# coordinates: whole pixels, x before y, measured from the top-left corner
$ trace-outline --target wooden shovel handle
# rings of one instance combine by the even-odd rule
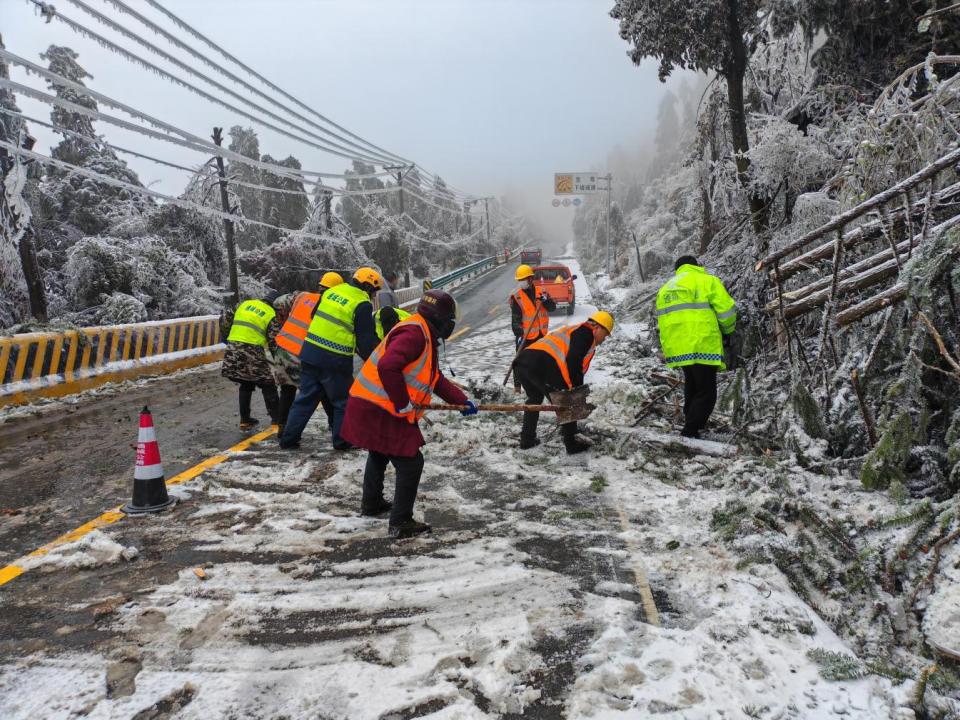
[[[504,404],[482,404],[476,406],[478,411],[507,412],[524,412],[528,411],[537,412],[557,412],[563,409],[559,406],[553,405]],[[442,404],[432,403],[422,407],[426,409],[433,410],[461,411],[467,409],[467,405]]]

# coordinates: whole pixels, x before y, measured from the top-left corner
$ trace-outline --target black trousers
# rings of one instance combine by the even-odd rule
[[[687,436],[695,436],[704,429],[715,406],[717,397],[717,378],[718,366],[694,364],[682,367],[685,382],[684,387],[684,411],[685,423],[681,434]]]
[[[279,401],[278,424],[285,426],[290,408],[295,398],[297,391],[297,385],[280,385],[279,394]]]
[[[533,351],[519,356],[514,367],[515,378],[526,393],[526,404],[541,404],[546,396],[551,392],[565,388],[565,384],[555,363],[547,354]],[[521,442],[528,443],[536,439],[539,416],[539,412],[524,412],[520,436]],[[576,422],[560,425],[561,436],[566,446],[573,441],[578,430]],[[547,362],[537,356],[543,355]]]
[[[396,472],[396,479],[393,505],[389,520],[391,526],[413,519],[413,510],[424,465],[424,459],[421,451],[412,457],[404,457],[388,455],[371,450],[369,450],[364,473],[362,507],[375,507],[383,497],[384,475],[388,464],[392,464]]]
[[[279,422],[280,410],[280,403],[276,385],[272,383],[258,383],[251,381],[239,381],[239,409],[241,422],[249,421],[251,414],[251,403],[254,390],[259,387],[263,395],[265,405],[272,422],[275,423]]]

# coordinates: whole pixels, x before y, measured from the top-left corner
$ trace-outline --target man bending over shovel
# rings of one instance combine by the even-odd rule
[[[441,374],[437,354],[437,343],[451,335],[456,321],[457,303],[450,294],[441,290],[429,290],[422,296],[415,314],[395,325],[366,361],[350,389],[341,437],[354,445],[369,450],[364,474],[361,514],[365,516],[381,516],[389,512],[389,536],[397,538],[411,537],[431,530],[430,525],[413,519],[413,509],[424,464],[424,458],[419,448],[426,443],[417,423],[424,413],[434,392],[449,403],[462,407],[461,415],[477,414],[477,408],[460,389]],[[384,473],[389,463],[397,470],[393,504],[383,498]]]
[[[514,362],[514,374],[527,394],[527,404],[540,404],[548,394],[554,404],[561,404],[565,393],[584,386],[584,376],[588,370],[596,349],[612,332],[614,325],[613,317],[606,311],[597,311],[583,324],[563,327],[533,343],[519,353]],[[527,449],[540,445],[537,435],[539,412],[524,412],[520,439],[520,449]],[[577,425],[575,421],[561,424],[561,435],[568,455],[579,453],[589,448],[589,444],[576,438]],[[558,423],[563,421],[558,414]]]

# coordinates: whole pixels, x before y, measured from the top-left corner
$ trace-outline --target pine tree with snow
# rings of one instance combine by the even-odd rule
[[[283,192],[263,192],[264,208],[265,213],[261,218],[264,222],[290,229],[298,229],[303,226],[309,216],[309,201],[302,181],[279,175],[266,171],[262,171],[262,184],[267,187],[275,188]],[[298,172],[303,167],[295,157],[289,156],[279,162],[266,153],[262,158],[263,163],[276,164]],[[278,229],[266,228],[265,238],[267,245],[278,241],[282,234]]]
[[[690,69],[702,72],[715,72],[726,80],[728,104],[728,121],[739,182],[748,195],[754,230],[761,233],[766,227],[766,198],[755,191],[750,184],[749,140],[744,85],[748,59],[761,37],[764,16],[769,12],[769,0],[701,0],[695,3],[684,0],[618,0],[609,14],[620,22],[620,36],[631,44],[630,57],[637,66],[646,58],[656,58],[659,62],[659,76],[662,82],[676,69]]]
[[[2,183],[0,190],[0,328],[25,320],[28,314],[43,322],[47,321],[47,305],[46,294],[34,244],[35,227],[32,221],[32,213],[26,200],[29,171],[28,163],[4,149],[0,149],[0,176]],[[23,119],[3,112],[0,116],[0,139],[17,147],[31,147],[33,143]],[[13,112],[20,112],[11,90],[2,87],[0,91],[0,108]],[[9,79],[9,70],[5,61],[0,60],[0,78]],[[0,49],[4,45],[0,39]]]
[[[228,182],[231,202],[237,206],[231,208],[234,213],[258,221],[265,216],[265,199],[262,191],[243,185]],[[256,132],[251,128],[237,125],[230,128],[230,139],[229,150],[256,161],[261,160],[259,141]],[[226,167],[227,181],[237,181],[251,185],[263,185],[262,170],[242,162],[228,161]],[[238,248],[248,249],[260,246],[265,243],[266,229],[261,226],[250,224],[238,224],[235,231]]]

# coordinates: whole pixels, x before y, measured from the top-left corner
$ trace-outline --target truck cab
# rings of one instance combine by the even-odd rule
[[[569,266],[561,265],[539,265],[533,267],[534,275],[534,284],[538,295],[546,293],[556,304],[558,309],[565,309],[568,316],[573,314],[576,302],[574,281],[577,276],[571,273]]]
[[[542,262],[542,248],[523,248],[520,253],[520,263],[533,266]]]

